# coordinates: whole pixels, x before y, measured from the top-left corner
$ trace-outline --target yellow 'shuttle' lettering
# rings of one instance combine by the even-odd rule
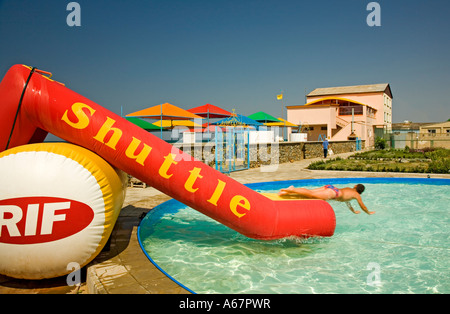
[[[89,124],[90,123],[90,119],[87,114],[82,110],[86,107],[89,111],[91,116],[95,113],[96,110],[85,104],[81,103],[74,103],[71,108],[73,112],[78,119],[78,121],[76,122],[72,122],[68,117],[68,110],[65,111],[61,120],[65,122],[72,127],[76,129],[82,129],[86,128]]]
[[[197,178],[202,178],[204,177],[200,175],[201,169],[202,168],[198,168],[194,167],[191,171],[188,171],[191,173],[184,186],[186,190],[192,193],[196,192],[199,189],[197,188],[194,189],[193,186]]]
[[[144,146],[141,151],[137,156],[135,154],[138,147],[141,143],[141,141],[136,138],[134,136],[132,141],[128,147],[125,153],[125,155],[131,159],[135,159],[137,163],[138,163],[144,166],[144,163],[150,153],[152,149],[153,148],[147,145],[148,144],[143,144]]]
[[[171,165],[174,164],[176,165],[179,162],[175,162],[174,159],[177,156],[174,154],[169,154],[163,158],[165,159],[159,170],[159,172],[160,176],[164,178],[169,179],[173,174],[168,175],[168,171]]]
[[[107,117],[107,119],[97,134],[94,138],[95,139],[102,143],[106,143],[104,141],[107,134],[112,131],[113,133],[110,138],[106,145],[107,146],[115,150],[118,142],[122,136],[122,130],[115,128],[111,127],[117,122],[113,119],[109,117]]]
[[[248,212],[250,209],[250,204],[248,200],[244,197],[240,195],[235,195],[230,202],[230,208],[233,213],[234,214],[239,218],[240,218],[247,214],[245,213],[242,214],[237,211],[237,206],[239,206],[247,210]],[[242,200],[243,202],[243,203],[241,202]]]
[[[209,200],[206,200],[210,203],[216,206],[219,199],[223,192],[226,185],[227,184],[223,181],[219,179],[218,178],[218,183],[214,192],[213,193],[213,194]]]
[[[69,110],[65,111],[61,119],[73,128],[80,130],[85,129],[90,123],[90,118],[95,114],[96,110],[84,103],[77,102],[70,107],[77,120],[71,121],[68,115]],[[115,150],[118,143],[122,138],[123,130],[113,127],[116,121],[106,115],[106,120],[97,133],[93,138],[103,144]],[[125,156],[143,166],[148,157],[152,151],[152,147],[144,143],[137,138],[133,137],[125,152]],[[232,213],[240,219],[248,213],[241,210],[250,211],[251,205],[247,198],[241,195],[236,195],[230,200],[229,207]],[[174,175],[168,172],[172,165],[177,165],[178,163],[175,159],[178,155],[169,153],[164,159],[159,169],[159,174],[162,178],[169,179]],[[193,188],[198,179],[203,179],[201,172],[202,168],[195,167],[190,171],[190,174],[184,185],[185,190],[191,193],[196,193],[200,188]],[[217,184],[215,189],[208,202],[216,206],[224,191],[227,183],[217,178]],[[138,154],[137,151],[141,145],[143,145]],[[110,133],[109,139],[107,140],[108,133]]]

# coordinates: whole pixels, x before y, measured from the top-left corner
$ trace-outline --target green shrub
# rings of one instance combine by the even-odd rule
[[[308,169],[315,170],[333,170],[356,171],[372,171],[395,172],[436,173],[450,173],[450,150],[439,148],[437,149],[425,149],[425,151],[409,149],[409,152],[404,149],[393,149],[377,150],[354,154],[353,158],[345,159],[338,157],[324,161],[320,160],[310,164]],[[398,163],[402,158],[410,161],[406,163]]]
[[[441,148],[435,150],[427,152],[424,153],[425,157],[430,159],[433,160],[437,160],[445,158],[450,158],[450,150]]]
[[[308,167],[308,169],[315,170],[321,170],[325,169],[325,162],[321,160],[319,161],[318,161],[311,163]]]
[[[380,137],[376,137],[375,142],[375,147],[376,149],[380,149],[382,150],[386,148],[386,141],[385,139]]]
[[[435,173],[449,173],[450,171],[450,159],[440,159],[438,160],[434,160],[429,163],[428,168],[428,172]]]

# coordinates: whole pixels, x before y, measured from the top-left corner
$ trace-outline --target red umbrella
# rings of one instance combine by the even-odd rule
[[[211,118],[221,118],[228,117],[232,115],[232,113],[216,106],[209,104],[204,105],[186,110],[202,117]]]
[[[209,119],[222,118],[229,117],[233,114],[232,113],[221,108],[213,105],[211,104],[207,104],[205,105],[193,108],[186,110],[188,111],[199,116],[207,118],[207,121],[206,126],[209,127]],[[206,128],[207,132],[210,132],[210,130]]]

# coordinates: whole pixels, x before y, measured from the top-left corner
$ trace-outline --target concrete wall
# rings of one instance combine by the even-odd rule
[[[270,144],[249,144],[250,156],[250,168],[260,167],[262,165],[267,165],[291,162],[319,157],[323,157],[323,153],[322,142],[282,142]],[[195,158],[204,162],[212,167],[215,167],[215,147],[214,143],[197,144],[175,144],[174,146],[189,154]],[[329,147],[336,154],[356,151],[356,141],[331,141]],[[362,141],[362,147],[363,149],[366,141]],[[222,150],[224,157],[225,150],[225,146]]]

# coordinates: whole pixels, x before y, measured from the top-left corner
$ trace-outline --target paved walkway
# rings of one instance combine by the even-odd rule
[[[169,197],[150,187],[145,189],[139,188],[128,188],[125,203],[112,234],[109,252],[104,249],[86,269],[86,282],[80,287],[68,287],[65,283],[65,278],[58,278],[49,280],[37,281],[18,280],[0,276],[0,294],[7,293],[79,293],[116,294],[134,294],[157,293],[175,294],[188,292],[169,279],[150,262],[140,248],[137,238],[137,228],[139,224],[141,214],[170,199]],[[310,163],[322,158],[316,158],[278,165],[272,168],[266,167],[231,173],[231,177],[242,183],[277,181],[322,178],[353,177],[428,177],[424,174],[386,173],[366,172],[322,171],[307,170],[306,168]],[[450,175],[431,175],[435,178],[450,178]],[[354,153],[345,153],[337,156],[345,158]]]

